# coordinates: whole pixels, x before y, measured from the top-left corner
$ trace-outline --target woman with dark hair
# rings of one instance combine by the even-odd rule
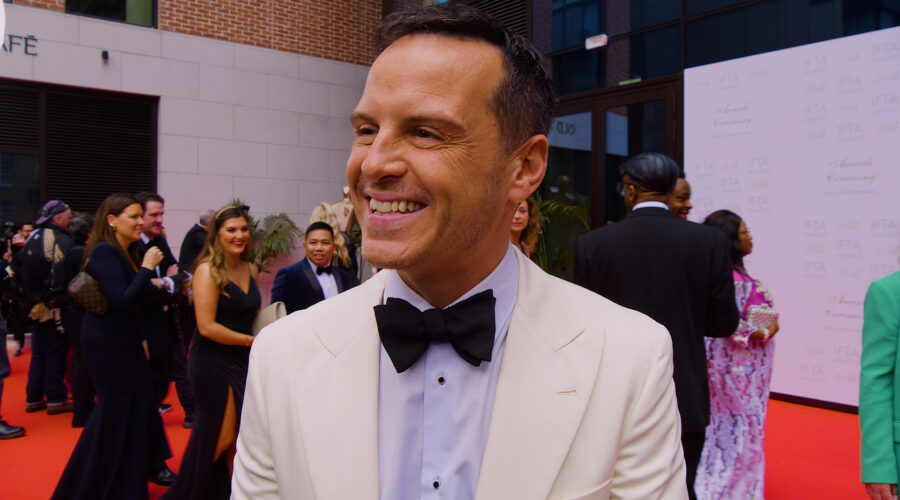
[[[529,197],[519,203],[513,216],[511,230],[511,242],[523,252],[529,259],[535,247],[541,230],[541,217],[540,210],[534,198]]]
[[[95,278],[110,307],[101,315],[86,310],[81,329],[84,360],[95,384],[98,398],[52,497],[62,499],[148,499],[147,479],[167,485],[175,478],[164,462],[171,454],[153,396],[146,354],[142,345],[140,302],[154,291],[150,281],[154,269],[163,258],[159,249],[150,249],[142,260],[138,259],[135,242],[139,240],[143,221],[141,204],[130,194],[118,193],[106,198],[98,209],[85,250],[86,260],[82,269]]]
[[[196,396],[196,410],[194,426],[177,479],[163,497],[169,499],[229,499],[233,460],[246,379],[250,347],[253,341],[252,323],[262,301],[257,285],[258,268],[250,262],[250,232],[246,206],[227,206],[217,213],[208,234],[207,241],[195,265],[191,288],[197,326],[192,340],[189,361],[189,377]]]
[[[698,499],[747,498],[763,498],[765,469],[763,439],[774,352],[773,336],[779,331],[778,316],[772,309],[774,301],[761,283],[750,277],[745,268],[743,258],[752,252],[753,242],[745,222],[736,214],[727,210],[720,210],[710,214],[703,223],[723,231],[729,239],[735,285],[736,303],[741,315],[739,326],[732,336],[720,339],[706,338],[711,406],[710,423],[706,429],[706,438],[695,484]]]
[[[95,390],[88,371],[83,359],[81,341],[81,329],[85,311],[75,300],[67,300],[61,308],[61,312],[64,329],[69,338],[73,352],[71,380],[71,392],[73,399],[73,412],[72,427],[83,428],[94,406]],[[93,223],[93,215],[83,212],[77,212],[72,215],[68,229],[73,242],[63,258],[64,283],[69,283],[80,271],[83,258],[85,245],[89,237]]]

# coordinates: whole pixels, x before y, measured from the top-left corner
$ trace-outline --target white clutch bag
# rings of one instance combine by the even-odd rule
[[[286,311],[284,303],[279,301],[271,304],[257,313],[252,325],[252,335],[255,336],[266,326],[283,317],[286,315]]]
[[[752,305],[748,311],[748,322],[753,326],[759,329],[769,329],[774,323],[777,314],[775,310],[765,305]]]

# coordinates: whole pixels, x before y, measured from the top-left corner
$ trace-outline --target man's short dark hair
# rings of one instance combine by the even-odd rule
[[[311,231],[318,230],[325,230],[329,232],[334,239],[334,229],[327,223],[321,221],[317,221],[312,223],[308,226],[304,235],[304,240]]]
[[[553,108],[552,78],[545,66],[543,57],[528,40],[504,26],[497,20],[473,7],[460,4],[450,4],[391,14],[383,20],[376,33],[376,51],[378,55],[391,44],[404,36],[416,34],[434,34],[483,41],[498,47],[503,53],[506,74],[492,97],[491,107],[500,125],[504,147],[507,152],[512,150],[533,135],[547,134],[552,120]]]
[[[142,209],[146,210],[147,203],[150,201],[158,202],[164,205],[165,203],[163,197],[156,193],[144,192],[140,192],[135,195],[135,197],[141,205]]]

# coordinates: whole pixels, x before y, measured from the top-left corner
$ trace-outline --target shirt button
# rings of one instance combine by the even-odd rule
[[[445,383],[446,382],[444,377],[443,376],[439,376],[437,380],[440,385],[444,385]]]
[[[440,487],[440,483],[438,481],[434,481],[432,485],[435,490],[438,490]]]

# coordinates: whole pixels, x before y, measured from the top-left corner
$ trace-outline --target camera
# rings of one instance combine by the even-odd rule
[[[8,241],[16,234],[16,227],[15,223],[11,221],[6,221],[3,225],[0,231],[0,247],[4,252]]]

